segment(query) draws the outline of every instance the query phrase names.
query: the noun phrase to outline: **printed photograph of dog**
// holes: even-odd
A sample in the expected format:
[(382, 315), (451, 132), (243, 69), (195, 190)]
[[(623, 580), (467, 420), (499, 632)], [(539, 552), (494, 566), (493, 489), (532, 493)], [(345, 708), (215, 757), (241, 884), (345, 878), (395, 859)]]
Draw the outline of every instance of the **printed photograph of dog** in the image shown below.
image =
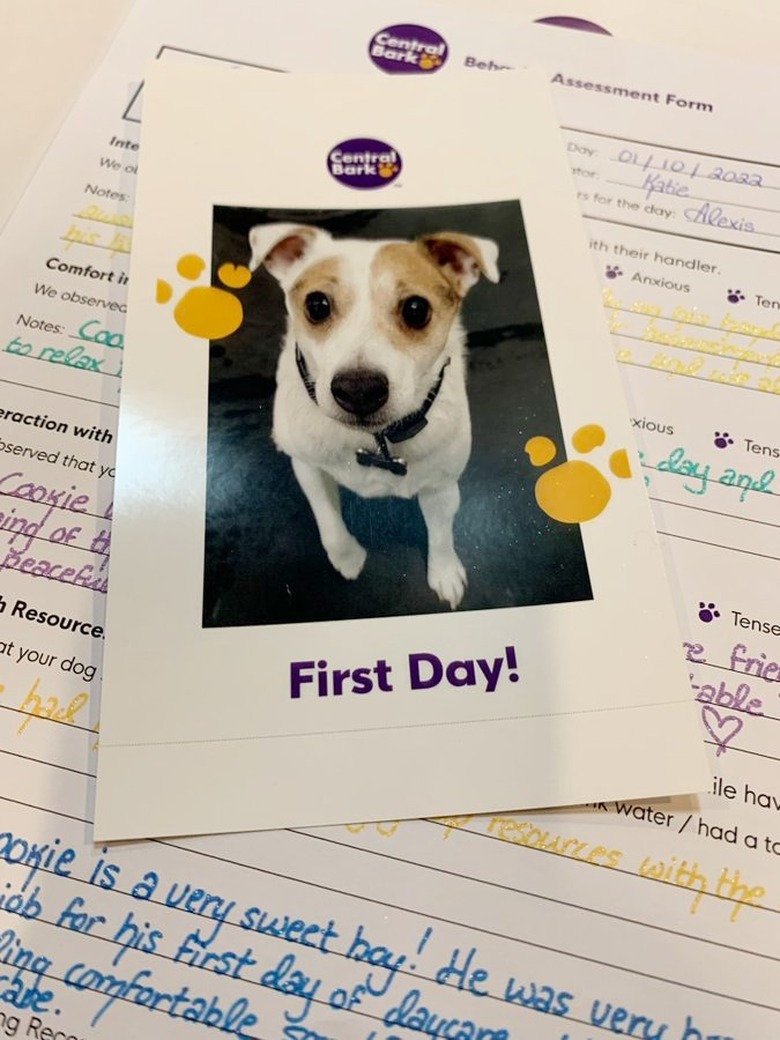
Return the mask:
[(283, 287), (289, 322), (277, 371), (272, 437), (278, 448), (290, 456), (293, 471), (312, 509), (323, 546), (334, 569), (349, 580), (359, 577), (367, 552), (344, 525), (338, 491), (342, 486), (365, 498), (387, 497), (417, 498), (427, 529), (427, 581), (440, 600), (454, 609), (460, 604), (466, 585), (466, 573), (453, 545), (453, 523), (459, 504), (458, 482), (471, 452), (471, 432), (464, 359), (465, 339), (459, 316), (461, 301), (481, 276), (498, 283), (497, 246), (493, 241), (447, 231), (424, 235), (414, 241), (334, 239), (328, 232), (308, 225), (270, 223), (250, 228), (250, 271), (264, 265)]
[(492, 608), (591, 598), (588, 572), (578, 527), (551, 523), (533, 501), (533, 477), (521, 448), (529, 436), (541, 434), (563, 443), (519, 202), (512, 201), (455, 207), (339, 212), (214, 208), (213, 270), (224, 262), (245, 263), (253, 273), (251, 284), (238, 292), (245, 318), (237, 332), (210, 345), (207, 502), (203, 622), (205, 627), (339, 619)]

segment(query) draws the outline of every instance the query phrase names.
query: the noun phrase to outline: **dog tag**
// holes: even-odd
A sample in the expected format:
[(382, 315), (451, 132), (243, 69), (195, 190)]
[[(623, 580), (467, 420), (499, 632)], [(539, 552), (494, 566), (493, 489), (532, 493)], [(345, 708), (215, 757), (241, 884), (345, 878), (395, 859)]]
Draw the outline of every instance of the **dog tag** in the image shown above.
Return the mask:
[(406, 475), (407, 471), (407, 464), (403, 459), (387, 455), (387, 456), (364, 449), (359, 449), (356, 453), (356, 458), (359, 465), (366, 467), (373, 467), (383, 469), (400, 476)]

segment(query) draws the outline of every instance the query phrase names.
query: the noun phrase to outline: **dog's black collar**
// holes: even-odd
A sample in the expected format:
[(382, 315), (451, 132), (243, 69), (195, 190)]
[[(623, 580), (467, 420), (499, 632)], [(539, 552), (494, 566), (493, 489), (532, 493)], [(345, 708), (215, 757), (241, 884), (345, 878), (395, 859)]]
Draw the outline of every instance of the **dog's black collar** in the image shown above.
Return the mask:
[[(411, 439), (427, 425), (427, 415), (441, 389), (445, 371), (451, 360), (447, 359), (440, 371), (438, 376), (419, 409), (390, 424), (383, 429), (373, 434), (377, 446), (376, 450), (358, 449), (356, 453), (356, 460), (360, 466), (381, 468), (399, 476), (407, 475), (407, 463), (403, 458), (392, 455), (387, 443), (396, 444)], [(296, 364), (304, 386), (311, 400), (316, 404), (316, 386), (309, 373), (304, 356), (296, 343)]]

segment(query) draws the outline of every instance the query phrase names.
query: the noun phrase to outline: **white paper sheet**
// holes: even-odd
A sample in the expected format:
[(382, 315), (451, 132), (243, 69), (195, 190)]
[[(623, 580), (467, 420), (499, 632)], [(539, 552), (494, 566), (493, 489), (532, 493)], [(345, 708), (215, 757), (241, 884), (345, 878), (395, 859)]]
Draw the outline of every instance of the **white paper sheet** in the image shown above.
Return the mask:
[[(63, 632), (37, 617), (13, 617), (16, 600), (100, 627), (103, 615), (101, 590), (0, 571), (2, 653), (2, 972), (28, 993), (13, 1002), (4, 978), (0, 1025), (8, 1036), (136, 1038), (144, 1029), (161, 1038), (196, 1034), (191, 1016), (211, 1013), (212, 1029), (266, 1039), (418, 1037), (430, 1018), (412, 1020), (411, 1004), (479, 1025), (449, 1032), (541, 1040), (586, 1040), (618, 1034), (674, 1040), (763, 1040), (776, 1034), (780, 1010), (773, 986), (777, 959), (777, 771), (773, 685), (754, 676), (778, 658), (774, 613), (776, 563), (759, 492), (730, 491), (716, 482), (696, 496), (657, 464), (678, 446), (702, 466), (771, 470), (773, 458), (744, 445), (771, 447), (771, 394), (627, 365), (623, 370), (641, 448), (655, 469), (648, 469), (659, 518), (680, 619), (703, 709), (738, 692), (742, 701), (729, 735), (708, 712), (713, 793), (698, 803), (608, 804), (580, 811), (331, 829), (105, 847), (91, 845), (97, 677), (101, 634)], [(3, 452), (5, 470), (48, 492), (90, 496), (50, 528), (74, 529), (84, 549), (51, 546), (87, 582), (100, 582), (110, 504), (118, 344), (91, 344), (85, 352), (102, 364), (105, 375), (34, 359), (42, 348), (69, 349), (83, 322), (98, 317), (113, 336), (122, 332), (123, 286), (127, 228), (71, 216), (96, 203), (108, 213), (129, 213), (135, 163), (132, 131), (120, 118), (145, 61), (162, 43), (218, 52), (226, 30), (212, 20), (198, 40), (192, 16), (176, 30), (155, 13), (145, 32), (130, 26), (1, 240), (6, 343), (23, 334), (36, 356), (2, 356), (3, 408), (32, 419), (3, 419), (2, 442), (71, 458), (67, 464)], [(591, 92), (561, 118), (580, 147), (594, 134), (617, 133), (655, 148), (691, 149), (751, 163), (780, 164), (765, 116), (776, 105), (777, 85), (749, 68), (626, 47), (615, 53), (579, 36), (575, 48), (551, 55), (549, 73), (683, 95), (715, 104), (715, 117), (652, 107), (630, 107), (627, 126), (615, 121), (623, 103)], [(775, 254), (741, 247), (753, 239), (721, 232), (722, 246), (682, 240), (620, 227), (613, 241), (604, 222), (590, 226), (597, 269), (627, 310), (614, 319), (636, 324), (616, 331), (644, 336), (643, 317), (630, 307), (646, 301), (668, 311), (682, 301), (720, 325), (730, 304), (722, 293), (739, 289), (744, 321), (772, 327), (772, 276)], [(717, 263), (719, 273), (670, 266), (688, 294), (634, 282), (617, 292), (635, 274), (669, 277), (613, 246)], [(510, 53), (510, 28), (490, 47), (477, 28), (440, 23), (462, 54), (511, 65), (527, 52)], [(703, 351), (701, 370), (746, 371), (771, 380), (772, 366)], [(584, 152), (571, 153), (582, 183), (607, 176)], [(211, 945), (203, 952), (236, 955), (197, 966), (197, 943), (184, 941), (196, 928)], [(725, 513), (715, 495), (729, 494), (728, 511), (745, 510), (741, 522), (684, 506), (690, 500)], [(91, 247), (61, 241), (73, 225), (105, 234)], [(106, 272), (103, 279), (46, 268), (51, 258)], [(3, 510), (9, 540), (13, 508), (21, 517), (30, 500), (12, 497)], [(773, 353), (771, 335), (750, 333), (743, 345)], [(282, 64), (284, 54), (267, 26), (276, 59), (259, 53), (259, 33), (253, 60)], [(248, 32), (240, 33), (224, 56), (249, 56)], [(753, 663), (729, 662), (736, 644), (748, 645)], [(88, 184), (129, 196), (113, 200), (84, 191)], [(688, 434), (681, 442), (648, 426), (653, 422)], [(374, 22), (357, 35), (361, 59)], [(275, 915), (288, 940), (266, 933)], [(654, 350), (625, 338), (615, 349)], [(558, 104), (567, 106), (576, 92), (560, 87)], [(715, 448), (715, 434), (728, 435), (736, 444)], [(771, 201), (729, 196), (771, 210)], [(746, 550), (699, 545), (692, 537)], [(698, 610), (721, 614), (711, 622), (698, 619)], [(624, 273), (607, 280), (607, 262)], [(634, 203), (639, 189), (620, 189)]]
[[(96, 835), (102, 840), (425, 816), (699, 791), (708, 784), (670, 601), (639, 467), (620, 450), (631, 434), (592, 283), (586, 246), (546, 85), (536, 74), (367, 81), (341, 80), (157, 63), (147, 76), (122, 401), (101, 726)], [(181, 257), (198, 256), (221, 287), (203, 288)], [(429, 307), (424, 328), (403, 321), (405, 300)], [(314, 95), (323, 109), (315, 130), (301, 136)], [(305, 307), (300, 287), (329, 311), (322, 322)], [(395, 440), (399, 423), (418, 429), (424, 400), (432, 402), (418, 433)], [(444, 44), (432, 39), (419, 60), (441, 61)], [(219, 719), (226, 687), (233, 691), (231, 716)], [(388, 62), (413, 51), (382, 45)], [(405, 755), (415, 765), (399, 777), (395, 765)], [(652, 747), (664, 739), (670, 753), (660, 762)], [(373, 273), (365, 287), (351, 257)], [(258, 392), (269, 367), (277, 388)], [(636, 587), (645, 590), (640, 610), (632, 609)], [(311, 764), (288, 776), (290, 760)], [(376, 406), (379, 379), (387, 402)]]

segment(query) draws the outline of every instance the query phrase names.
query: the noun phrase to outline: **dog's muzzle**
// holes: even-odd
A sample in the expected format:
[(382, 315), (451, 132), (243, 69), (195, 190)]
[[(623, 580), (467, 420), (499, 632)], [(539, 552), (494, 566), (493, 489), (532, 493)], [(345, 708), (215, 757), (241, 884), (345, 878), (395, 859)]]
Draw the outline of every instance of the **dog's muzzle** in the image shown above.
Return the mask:
[(389, 396), (389, 386), (387, 377), (379, 371), (367, 369), (351, 369), (337, 374), (332, 380), (330, 388), (332, 396), (338, 405), (345, 411), (359, 419), (365, 419), (379, 411), (387, 401)]
[[(444, 363), (436, 380), (423, 401), (419, 409), (373, 433), (377, 450), (371, 451), (361, 448), (356, 451), (356, 461), (360, 466), (380, 468), (399, 476), (407, 474), (407, 463), (403, 458), (393, 455), (388, 446), (408, 440), (424, 429), (428, 422), (427, 415), (439, 394), (446, 370), (450, 362), (449, 357)], [(342, 408), (362, 420), (377, 412), (387, 401), (389, 390), (387, 379), (382, 373), (370, 370), (350, 370), (337, 375), (331, 382), (331, 393)], [(295, 360), (303, 384), (312, 403), (317, 407), (316, 386), (310, 375), (301, 350), (296, 343)]]

